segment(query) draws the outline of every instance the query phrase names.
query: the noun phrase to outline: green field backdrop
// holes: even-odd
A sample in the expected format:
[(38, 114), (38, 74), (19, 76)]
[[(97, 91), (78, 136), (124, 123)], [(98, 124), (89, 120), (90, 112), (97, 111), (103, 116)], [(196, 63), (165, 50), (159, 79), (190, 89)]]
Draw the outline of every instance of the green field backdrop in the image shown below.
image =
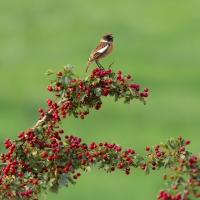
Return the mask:
[[(115, 60), (112, 69), (116, 71), (120, 69), (124, 75), (129, 74), (134, 78), (134, 82), (149, 88), (149, 96), (146, 107), (140, 102), (135, 100), (129, 105), (124, 104), (122, 100), (116, 103), (111, 97), (103, 98), (102, 108), (98, 111), (92, 110), (84, 120), (67, 117), (61, 125), (66, 134), (72, 134), (82, 138), (84, 142), (88, 143), (92, 141), (99, 142), (109, 141), (121, 144), (123, 148), (131, 147), (145, 157), (146, 153), (144, 149), (147, 145), (151, 146), (172, 137), (180, 135), (192, 141), (188, 149), (195, 153), (200, 152), (199, 144), (200, 140), (200, 11), (200, 1), (194, 0), (189, 1), (171, 0), (166, 1), (154, 0), (123, 0), (104, 0), (100, 1), (82, 0), (60, 0), (56, 1), (48, 0), (38, 0), (30, 1), (20, 0), (16, 1), (2, 0), (0, 4), (0, 143), (1, 141), (0, 152), (5, 152), (3, 142), (7, 137), (15, 139), (20, 131), (25, 130), (35, 124), (39, 115), (37, 111), (39, 107), (45, 108), (47, 99), (53, 96), (45, 88), (49, 83), (44, 73), (49, 69), (59, 71), (63, 65), (70, 64), (75, 66), (75, 72), (82, 77), (86, 76), (84, 72), (89, 54), (100, 39), (101, 35), (107, 32), (113, 33), (115, 46), (113, 52), (100, 63), (105, 67)], [(71, 185), (66, 189), (61, 189), (58, 195), (47, 194), (47, 200), (60, 199), (114, 200), (129, 199), (154, 200), (160, 188), (165, 187), (162, 178), (163, 170), (151, 172), (149, 176), (145, 176), (143, 171), (138, 169), (132, 169), (129, 176), (119, 170), (108, 174), (93, 167), (91, 173), (80, 171), (82, 175), (75, 186)], [(89, 70), (96, 67), (94, 62)]]

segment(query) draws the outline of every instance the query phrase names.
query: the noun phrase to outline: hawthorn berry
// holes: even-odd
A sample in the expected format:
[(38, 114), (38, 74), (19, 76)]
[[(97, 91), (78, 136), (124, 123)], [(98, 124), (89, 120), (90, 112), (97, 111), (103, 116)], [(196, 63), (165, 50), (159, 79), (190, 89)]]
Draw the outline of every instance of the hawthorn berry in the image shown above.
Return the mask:
[(129, 74), (125, 77), (128, 79), (132, 78), (131, 77)]
[(81, 173), (79, 172), (78, 171), (77, 176), (81, 176)]
[(33, 180), (33, 182), (36, 186), (38, 184), (38, 180)]
[(185, 141), (186, 145), (190, 144), (191, 141), (189, 140), (187, 140)]
[(183, 138), (180, 136), (178, 136), (177, 139), (180, 140)]
[(140, 95), (142, 97), (148, 97), (148, 93), (144, 92), (141, 92)]
[(146, 148), (145, 146), (145, 150), (148, 151), (150, 150), (150, 147), (147, 146)]
[(62, 76), (62, 72), (60, 71), (58, 71), (57, 74), (58, 76)]
[(127, 170), (124, 172), (128, 175), (131, 173), (129, 172), (131, 171)]
[(180, 151), (185, 151), (185, 147), (183, 145), (181, 148), (180, 146)]
[(53, 90), (52, 86), (47, 86), (47, 90), (52, 91), (53, 91)]

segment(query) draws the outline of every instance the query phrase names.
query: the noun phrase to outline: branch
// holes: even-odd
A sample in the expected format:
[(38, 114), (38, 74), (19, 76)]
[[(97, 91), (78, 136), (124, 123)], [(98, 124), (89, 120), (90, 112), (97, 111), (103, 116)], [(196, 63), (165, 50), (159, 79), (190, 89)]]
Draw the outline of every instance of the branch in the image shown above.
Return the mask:
[[(40, 117), (37, 123), (31, 128), (18, 134), (18, 140), (5, 139), (4, 145), (8, 152), (0, 155), (0, 168), (1, 172), (0, 181), (0, 199), (38, 199), (40, 192), (49, 192), (57, 193), (61, 186), (68, 186), (70, 183), (75, 185), (75, 180), (79, 178), (82, 174), (77, 170), (89, 171), (92, 166), (99, 163), (99, 169), (108, 172), (112, 172), (118, 169), (122, 170), (125, 174), (129, 175), (132, 167), (143, 170), (148, 174), (151, 168), (153, 170), (163, 167), (171, 169), (179, 164), (184, 173), (175, 175), (176, 179), (176, 186), (185, 184), (188, 191), (192, 191), (198, 197), (196, 186), (200, 182), (199, 177), (200, 161), (193, 155), (185, 150), (185, 146), (189, 144), (188, 140), (184, 140), (180, 137), (176, 140), (172, 139), (153, 148), (145, 147), (148, 152), (146, 159), (142, 158), (134, 149), (130, 148), (123, 150), (121, 146), (111, 142), (97, 143), (93, 142), (88, 145), (82, 142), (82, 138), (71, 135), (62, 136), (65, 130), (59, 129), (59, 124), (67, 115), (82, 119), (89, 114), (89, 110), (93, 108), (97, 110), (101, 108), (102, 104), (101, 96), (111, 96), (116, 101), (121, 98), (127, 103), (134, 99), (139, 100), (146, 104), (145, 99), (148, 95), (148, 88), (144, 88), (140, 93), (140, 85), (133, 83), (130, 75), (123, 76), (120, 70), (116, 73), (110, 70), (112, 63), (107, 70), (93, 69), (91, 74), (85, 78), (78, 77), (72, 70), (74, 68), (69, 66), (64, 66), (62, 70), (56, 73), (50, 70), (47, 71), (46, 75), (56, 75), (47, 87), (47, 90), (55, 94), (55, 99), (47, 99), (47, 109), (39, 108)], [(156, 197), (166, 199), (173, 196), (171, 190), (163, 191)], [(183, 181), (185, 176), (189, 176), (194, 187), (189, 187), (188, 181)], [(181, 196), (185, 198), (186, 192)], [(173, 179), (171, 184), (174, 184)]]

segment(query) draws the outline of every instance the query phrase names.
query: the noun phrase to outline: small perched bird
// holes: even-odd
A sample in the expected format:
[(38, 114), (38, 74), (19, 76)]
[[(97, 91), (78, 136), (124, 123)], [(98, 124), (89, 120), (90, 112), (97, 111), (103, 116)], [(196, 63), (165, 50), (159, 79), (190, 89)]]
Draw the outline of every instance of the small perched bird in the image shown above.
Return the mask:
[(100, 69), (104, 69), (99, 62), (99, 58), (100, 59), (108, 55), (112, 50), (114, 45), (113, 42), (113, 38), (114, 38), (112, 34), (108, 33), (106, 34), (104, 34), (101, 39), (99, 43), (93, 50), (90, 55), (89, 59), (88, 60), (87, 67), (85, 73), (87, 72), (91, 63), (95, 60), (95, 61), (97, 65)]

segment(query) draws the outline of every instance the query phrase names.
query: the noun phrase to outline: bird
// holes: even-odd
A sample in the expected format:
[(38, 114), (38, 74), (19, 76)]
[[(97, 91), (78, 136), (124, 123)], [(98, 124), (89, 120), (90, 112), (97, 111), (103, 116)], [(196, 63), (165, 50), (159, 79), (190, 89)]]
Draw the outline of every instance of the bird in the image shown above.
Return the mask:
[(114, 38), (113, 34), (109, 33), (107, 33), (103, 35), (99, 43), (93, 50), (90, 55), (88, 60), (87, 65), (85, 72), (86, 74), (87, 72), (89, 68), (89, 67), (93, 61), (95, 61), (98, 67), (103, 70), (104, 69), (99, 62), (99, 58), (100, 59), (108, 55), (112, 50), (114, 46), (113, 42), (113, 38)]

